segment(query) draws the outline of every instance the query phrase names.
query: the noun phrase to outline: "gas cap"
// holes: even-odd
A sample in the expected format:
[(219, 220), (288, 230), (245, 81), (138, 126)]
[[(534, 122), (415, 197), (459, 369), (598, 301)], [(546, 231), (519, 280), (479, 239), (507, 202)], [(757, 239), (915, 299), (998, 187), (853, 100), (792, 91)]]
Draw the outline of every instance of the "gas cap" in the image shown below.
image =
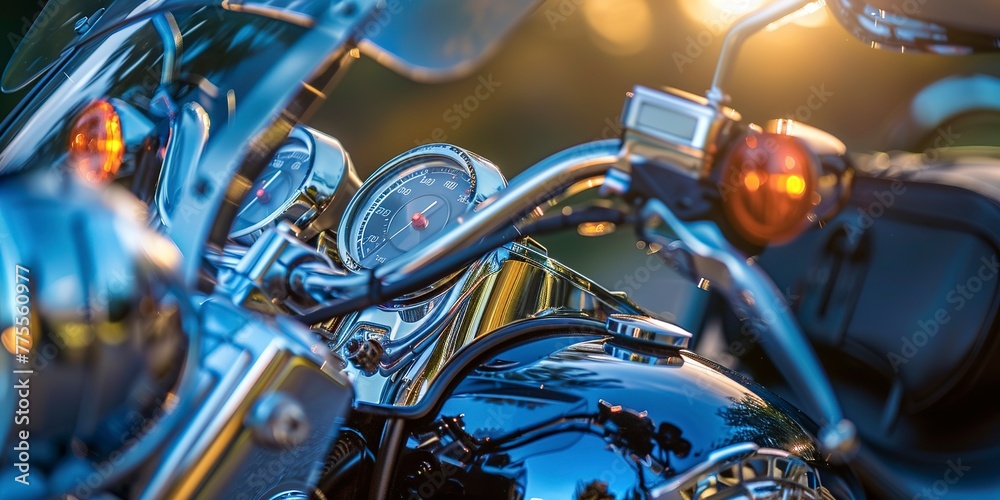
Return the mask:
[(677, 326), (655, 318), (645, 316), (622, 314), (612, 314), (607, 317), (606, 327), (607, 331), (616, 336), (632, 338), (652, 343), (658, 346), (679, 349), (686, 349), (693, 334)]

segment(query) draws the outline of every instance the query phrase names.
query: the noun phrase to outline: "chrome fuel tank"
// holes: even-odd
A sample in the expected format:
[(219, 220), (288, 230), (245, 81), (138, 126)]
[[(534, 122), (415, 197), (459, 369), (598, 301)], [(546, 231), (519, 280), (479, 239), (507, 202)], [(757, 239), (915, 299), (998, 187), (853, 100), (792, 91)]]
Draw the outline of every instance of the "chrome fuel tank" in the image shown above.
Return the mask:
[(821, 458), (813, 434), (816, 428), (808, 417), (756, 383), (688, 351), (640, 352), (618, 340), (572, 332), (565, 334), (537, 335), (537, 339), (493, 356), (457, 384), (429, 425), (416, 426), (410, 432), (402, 464), (421, 463), (422, 473), (400, 470), (401, 497), (418, 498), (461, 496), (480, 498), (707, 498), (717, 493), (757, 492), (740, 498), (781, 498), (791, 492), (794, 498), (855, 497), (853, 481), (846, 481)]

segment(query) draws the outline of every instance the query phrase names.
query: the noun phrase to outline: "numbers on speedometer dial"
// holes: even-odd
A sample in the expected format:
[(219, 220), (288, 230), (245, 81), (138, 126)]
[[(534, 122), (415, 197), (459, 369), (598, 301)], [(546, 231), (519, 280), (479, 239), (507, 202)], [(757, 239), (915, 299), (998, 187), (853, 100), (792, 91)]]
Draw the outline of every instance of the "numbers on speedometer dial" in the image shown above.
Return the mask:
[(237, 218), (232, 231), (236, 233), (270, 220), (277, 216), (293, 197), (308, 176), (310, 156), (307, 151), (279, 151), (252, 186), (248, 195), (243, 201), (237, 211)]
[(474, 187), (472, 178), (467, 171), (445, 161), (435, 160), (421, 163), (402, 172), (399, 178), (374, 195), (372, 201), (355, 225), (353, 231), (358, 266), (365, 268), (374, 268), (397, 257), (439, 234), (468, 209)]

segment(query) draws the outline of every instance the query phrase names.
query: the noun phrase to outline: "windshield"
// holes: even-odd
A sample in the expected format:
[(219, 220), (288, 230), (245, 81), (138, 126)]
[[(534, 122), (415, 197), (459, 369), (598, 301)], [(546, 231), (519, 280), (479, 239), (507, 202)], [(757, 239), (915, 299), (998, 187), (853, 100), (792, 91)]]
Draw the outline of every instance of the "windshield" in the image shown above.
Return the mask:
[(80, 37), (78, 33), (85, 33), (84, 28), (95, 24), (105, 13), (114, 0), (81, 0), (70, 2), (63, 0), (55, 0), (47, 3), (19, 44), (16, 51), (4, 71), (0, 87), (5, 92), (11, 92), (21, 89), (57, 61), (61, 53), (75, 44)]
[[(199, 7), (148, 16), (106, 36), (83, 44), (70, 60), (51, 74), (41, 90), (5, 129), (0, 141), (0, 174), (36, 165), (54, 165), (66, 167), (70, 128), (81, 111), (97, 99), (111, 100), (124, 121), (122, 126), (125, 136), (163, 131), (170, 114), (189, 102), (197, 102), (208, 114), (214, 136), (232, 118), (240, 99), (249, 93), (261, 71), (280, 58), (305, 30), (302, 26), (245, 13), (225, 11), (214, 7)], [(124, 175), (134, 171), (135, 165), (125, 165)]]

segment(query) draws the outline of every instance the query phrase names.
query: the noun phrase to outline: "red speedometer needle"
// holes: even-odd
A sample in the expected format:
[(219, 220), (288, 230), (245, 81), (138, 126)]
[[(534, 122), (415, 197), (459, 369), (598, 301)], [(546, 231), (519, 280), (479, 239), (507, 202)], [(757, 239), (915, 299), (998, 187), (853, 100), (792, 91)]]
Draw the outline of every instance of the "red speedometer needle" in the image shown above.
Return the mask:
[[(398, 231), (388, 239), (390, 240), (394, 239), (406, 229), (412, 225), (417, 229), (423, 229), (427, 227), (428, 223), (426, 218), (425, 213), (432, 208), (437, 205), (438, 201), (434, 201), (426, 208), (420, 212), (411, 217), (410, 221)], [(423, 227), (419, 227), (415, 224), (418, 218), (423, 221)]]
[(428, 226), (429, 222), (425, 215), (422, 213), (417, 213), (412, 216), (411, 221), (412, 226), (417, 230), (423, 230)]
[(278, 172), (262, 184), (254, 194), (256, 195), (251, 198), (244, 207), (237, 215), (238, 218), (240, 216), (245, 212), (257, 201), (267, 204), (270, 200), (270, 195), (267, 188), (283, 174), (280, 170)]

